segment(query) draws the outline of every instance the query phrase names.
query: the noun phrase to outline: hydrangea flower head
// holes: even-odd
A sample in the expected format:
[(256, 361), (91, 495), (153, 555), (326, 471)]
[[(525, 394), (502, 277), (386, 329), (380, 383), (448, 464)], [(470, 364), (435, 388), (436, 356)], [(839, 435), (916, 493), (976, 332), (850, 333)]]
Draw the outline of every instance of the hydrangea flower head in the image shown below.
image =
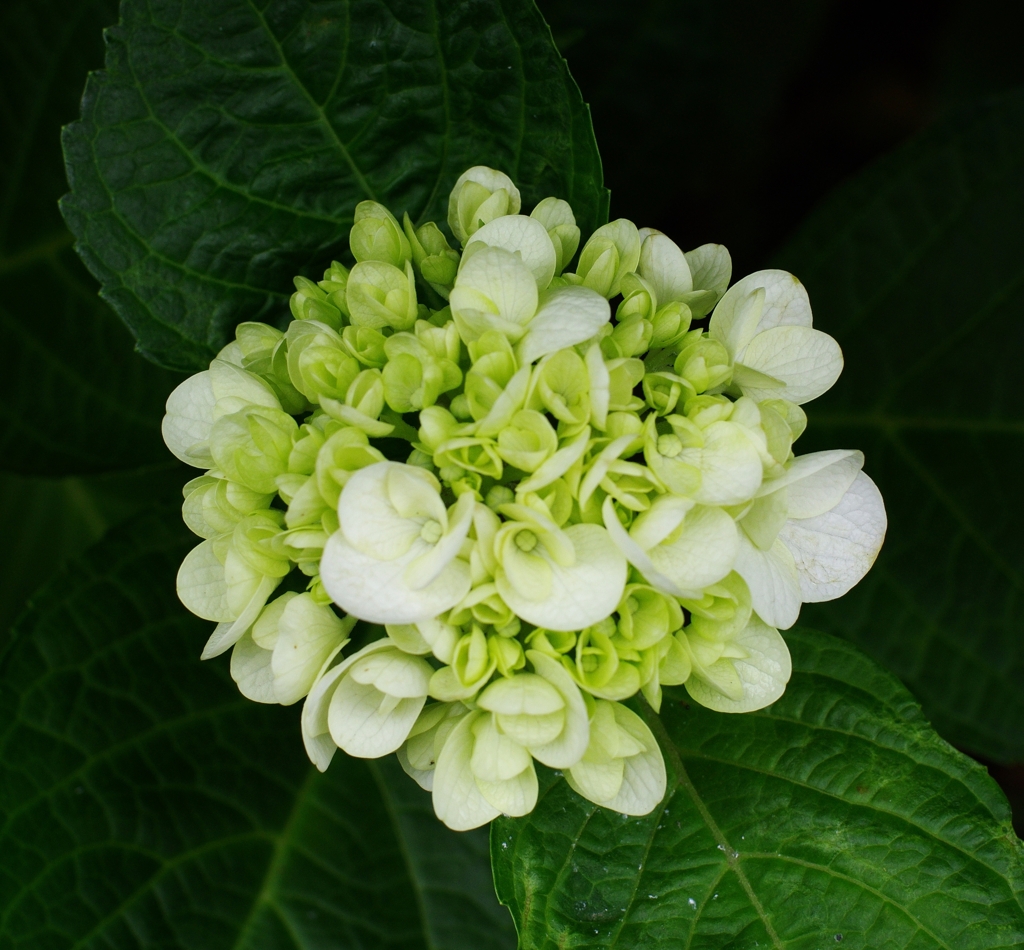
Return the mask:
[(350, 237), (353, 267), (334, 262), (319, 282), (297, 277), (288, 330), (246, 322), (208, 368), (182, 383), (169, 397), (162, 432), (172, 453), (205, 473), (185, 484), (184, 520), (202, 540), (178, 571), (178, 594), (190, 611), (217, 624), (202, 657), (231, 651), (231, 673), (244, 695), (260, 703), (303, 703), (302, 737), (311, 760), (323, 771), (338, 749), (363, 758), (396, 753), (406, 772), (432, 793), (437, 816), (456, 830), (531, 811), (539, 794), (535, 762), (562, 771), (573, 790), (599, 805), (632, 815), (648, 814), (666, 794), (663, 753), (633, 697), (659, 710), (664, 686), (684, 686), (694, 701), (724, 713), (750, 712), (775, 702), (792, 670), (781, 630), (795, 623), (802, 603), (840, 597), (863, 577), (879, 552), (886, 528), (885, 507), (856, 450), (794, 453), (807, 421), (801, 406), (832, 387), (843, 366), (835, 340), (813, 328), (807, 292), (794, 276), (772, 269), (730, 285), (732, 263), (724, 246), (709, 244), (684, 253), (666, 234), (620, 219), (603, 225), (583, 243), (569, 203), (548, 197), (525, 215), (516, 185), (502, 172), (478, 165), (460, 176), (451, 194), (447, 224), (455, 243), (432, 221), (418, 227), (374, 201), (358, 205)]

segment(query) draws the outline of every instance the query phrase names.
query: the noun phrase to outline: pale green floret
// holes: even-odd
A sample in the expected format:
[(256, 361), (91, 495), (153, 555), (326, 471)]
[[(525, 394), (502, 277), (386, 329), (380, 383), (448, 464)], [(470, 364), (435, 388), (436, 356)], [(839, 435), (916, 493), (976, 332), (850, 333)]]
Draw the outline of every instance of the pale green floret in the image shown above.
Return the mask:
[(310, 595), (287, 592), (266, 606), (251, 629), (233, 647), (231, 659), (231, 674), (243, 695), (258, 702), (289, 705), (306, 696), (325, 662), (343, 648), (348, 641), (348, 634), (356, 621), (352, 616), (340, 619), (329, 607), (318, 605)]
[(519, 191), (508, 176), (501, 172), (484, 166), (474, 166), (462, 174), (456, 182), (450, 195), (448, 209), (448, 224), (459, 243), (463, 245), (481, 227), (500, 216), (517, 214), (521, 206), (521, 197)]
[(428, 222), (415, 230), (407, 213), (403, 220), (404, 232), (410, 243), (413, 261), (421, 277), (444, 299), (448, 299), (457, 272), (460, 259), (459, 253), (451, 248), (443, 234), (434, 222)]
[(556, 252), (555, 275), (560, 275), (577, 251), (581, 236), (575, 217), (568, 202), (554, 197), (549, 197), (542, 200), (531, 212), (531, 217), (539, 221), (545, 228)]
[[(840, 597), (866, 574), (885, 536), (885, 506), (857, 451), (792, 452), (808, 421), (800, 405), (829, 388), (843, 365), (837, 343), (813, 328), (805, 288), (783, 271), (760, 271), (729, 287), (732, 262), (724, 246), (707, 244), (685, 253), (666, 235), (619, 218), (589, 235), (570, 274), (581, 236), (569, 203), (551, 196), (524, 214), (516, 187), (503, 173), (478, 165), (461, 176), (450, 196), (449, 221), (461, 254), (431, 221), (418, 227), (373, 200), (359, 203), (351, 232), (352, 271), (334, 261), (318, 283), (297, 277), (288, 330), (244, 322), (206, 370), (185, 380), (169, 397), (161, 432), (176, 457), (206, 472), (185, 485), (182, 517), (202, 541), (181, 563), (177, 592), (189, 611), (216, 623), (202, 658), (232, 650), (231, 673), (243, 694), (259, 702), (291, 704), (305, 696), (301, 730), (309, 758), (323, 771), (337, 749), (372, 758), (397, 750), (403, 769), (432, 794), (436, 813), (452, 829), (476, 828), (499, 814), (526, 815), (538, 799), (536, 761), (564, 772), (571, 787), (597, 804), (626, 814), (647, 815), (664, 797), (667, 774), (647, 723), (620, 703), (640, 693), (657, 713), (668, 687), (685, 686), (694, 701), (723, 712), (759, 710), (782, 695), (792, 668), (781, 630), (796, 622), (802, 603)], [(350, 632), (358, 621), (385, 625), (387, 635), (344, 657)], [(288, 574), (287, 593), (269, 600)]]
[(411, 261), (406, 261), (403, 269), (381, 261), (366, 261), (356, 264), (349, 275), (346, 292), (346, 300), (353, 326), (379, 329), (390, 327), (396, 330), (406, 330), (412, 327), (418, 315), (418, 308), (414, 276)]
[(356, 207), (353, 226), (350, 232), (350, 249), (357, 262), (372, 261), (383, 262), (404, 270), (406, 264), (413, 256), (409, 241), (395, 217), (381, 204), (369, 200), (360, 202)]
[(594, 290), (602, 296), (609, 299), (620, 293), (624, 278), (635, 271), (640, 258), (641, 242), (639, 231), (633, 223), (625, 219), (618, 219), (599, 228), (589, 239), (581, 252), (576, 274), (585, 286)]

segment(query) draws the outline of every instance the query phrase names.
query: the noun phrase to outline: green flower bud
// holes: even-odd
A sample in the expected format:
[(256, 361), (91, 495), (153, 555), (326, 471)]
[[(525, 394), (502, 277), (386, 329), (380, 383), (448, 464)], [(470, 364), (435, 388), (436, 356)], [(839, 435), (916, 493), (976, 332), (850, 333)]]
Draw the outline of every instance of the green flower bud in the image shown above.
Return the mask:
[(299, 569), (304, 575), (312, 577), (319, 576), (319, 565), (329, 536), (336, 527), (329, 531), (320, 525), (313, 524), (294, 528), (282, 533), (276, 540), (276, 545)]
[(343, 323), (342, 310), (328, 299), (328, 295), (314, 283), (306, 278), (297, 276), (293, 279), (296, 290), (290, 299), (290, 308), (295, 320), (315, 320), (325, 324), (336, 330), (340, 329)]
[(289, 327), (286, 335), (288, 376), (293, 386), (313, 404), (320, 405), (322, 398), (343, 399), (349, 387), (360, 372), (360, 363), (350, 354), (337, 333), (326, 325), (313, 321), (294, 321)]
[(668, 636), (653, 646), (642, 652), (639, 666), (641, 681), (641, 691), (656, 712), (660, 712), (662, 697), (662, 686), (681, 685), (687, 681), (693, 669), (689, 653), (684, 647), (679, 636)]
[(560, 661), (562, 656), (571, 653), (577, 644), (577, 633), (568, 631), (555, 631), (539, 628), (527, 635), (526, 642), (529, 647), (555, 659)]
[(428, 222), (414, 230), (411, 220), (406, 212), (403, 221), (403, 228), (411, 247), (413, 261), (421, 277), (447, 301), (458, 270), (459, 258), (458, 252), (451, 248), (443, 234), (434, 222)]
[(433, 344), (433, 349), (442, 348), (444, 354), (451, 348), (445, 346), (447, 334), (443, 329), (430, 327), (421, 320), (420, 324), (429, 328), (415, 335), (410, 333), (397, 333), (386, 340), (385, 349), (388, 359), (383, 371), (385, 397), (389, 406), (397, 412), (402, 413), (419, 410), (434, 404), (441, 393), (457, 387), (462, 383), (462, 374), (456, 362), (444, 356), (438, 358), (423, 341)]
[(347, 303), (353, 325), (378, 329), (389, 327), (399, 330), (411, 329), (417, 319), (418, 311), (414, 275), (411, 262), (407, 261), (403, 270), (391, 264), (378, 261), (365, 261), (356, 264), (349, 276), (346, 293)]
[(440, 753), (449, 735), (468, 710), (461, 702), (449, 703), (434, 703), (426, 706), (414, 726), (405, 745), (398, 752), (397, 757), (404, 770), (426, 790), (431, 791), (433, 783), (433, 774)]
[(359, 429), (350, 427), (339, 430), (327, 439), (317, 455), (315, 477), (318, 492), (330, 508), (336, 509), (342, 489), (354, 471), (385, 459), (383, 454), (371, 445), (365, 433)]
[(276, 477), (288, 470), (289, 456), (298, 433), (298, 426), (294, 419), (282, 411), (256, 406), (217, 419), (211, 431), (210, 448), (216, 466), (230, 479), (257, 493), (266, 494), (277, 492)]
[(496, 670), (501, 676), (508, 677), (512, 676), (515, 672), (524, 668), (526, 663), (525, 653), (522, 644), (516, 639), (498, 635), (488, 638), (488, 649), (495, 663)]
[(406, 262), (413, 258), (410, 243), (397, 220), (384, 206), (374, 201), (364, 200), (356, 206), (349, 242), (351, 251), (357, 262), (372, 261), (383, 262), (404, 270)]
[(505, 462), (523, 471), (532, 473), (558, 450), (558, 438), (550, 423), (542, 413), (531, 410), (521, 410), (514, 415), (511, 422), (499, 434), (497, 444), (497, 452)]
[[(454, 467), (486, 477), (501, 479), (503, 465), (494, 440), (482, 437), (464, 436), (457, 436), (442, 443), (435, 452), (433, 457), (434, 463), (442, 471), (442, 479), (448, 481), (444, 478), (443, 471), (445, 467)], [(473, 490), (478, 490), (479, 485), (475, 485)]]
[(618, 608), (619, 617), (617, 627), (618, 635), (635, 650), (642, 651), (654, 646), (683, 626), (683, 613), (677, 601), (645, 584), (628, 584)]
[[(654, 328), (650, 320), (635, 314), (619, 322), (615, 327), (609, 337), (602, 341), (602, 349), (610, 358), (621, 357), (633, 357), (647, 352), (650, 346)], [(605, 341), (609, 341), (615, 352), (609, 353), (605, 346)]]
[(474, 625), (470, 632), (461, 637), (455, 648), (450, 665), (434, 672), (430, 680), (429, 692), (431, 696), (446, 702), (469, 699), (481, 690), (490, 679), (498, 665), (488, 646), (488, 640), (480, 626)]
[(689, 382), (698, 394), (726, 385), (732, 376), (732, 365), (727, 351), (724, 345), (706, 335), (701, 335), (685, 344), (676, 358), (674, 365), (676, 374)]
[(637, 318), (652, 321), (657, 310), (657, 298), (654, 288), (646, 281), (635, 273), (628, 273), (623, 276), (620, 289), (623, 298), (616, 310), (616, 320), (622, 322), (632, 318)]
[(292, 416), (308, 410), (309, 404), (304, 396), (292, 385), (287, 370), (287, 345), (284, 334), (280, 331), (263, 323), (247, 322), (236, 326), (236, 339), (241, 355), (241, 367), (258, 376), (270, 385), (284, 410)]
[[(496, 331), (489, 331), (468, 346), (473, 365), (466, 375), (465, 394), (469, 411), (475, 420), (483, 420), (489, 415), (519, 368), (510, 343), (504, 335)], [(515, 411), (519, 406), (512, 406), (511, 411)]]
[(268, 508), (273, 498), (272, 494), (258, 493), (227, 479), (205, 475), (189, 481), (183, 488), (185, 499), (182, 509), (184, 521), (193, 532), (204, 538), (212, 538), (231, 532), (239, 521), (247, 515), (259, 510)]
[(322, 413), (310, 417), (308, 421), (301, 426), (289, 457), (288, 472), (301, 475), (311, 475), (315, 469), (318, 452), (327, 438), (342, 426), (339, 422)]
[(548, 233), (556, 252), (556, 263), (555, 274), (559, 275), (575, 254), (580, 242), (581, 234), (570, 206), (566, 201), (552, 197), (544, 198), (529, 215), (542, 223)]
[(324, 273), (324, 279), (318, 282), (318, 286), (327, 296), (328, 301), (342, 313), (346, 318), (349, 316), (347, 307), (346, 292), (349, 273), (349, 269), (337, 261), (332, 261), (331, 265)]
[(591, 408), (589, 392), (590, 384), (587, 368), (583, 359), (574, 349), (563, 349), (542, 360), (535, 369), (531, 381), (532, 395), (527, 405), (529, 409), (545, 409), (562, 422), (578, 425), (587, 423), (590, 417)]
[(644, 379), (645, 369), (642, 360), (631, 358), (622, 358), (607, 361), (609, 377), (609, 411), (614, 412), (620, 411), (633, 412), (643, 408), (644, 401), (633, 394), (634, 388)]
[(773, 411), (783, 418), (790, 429), (792, 442), (796, 441), (806, 429), (807, 423), (807, 416), (800, 406), (790, 401), (783, 399), (772, 399), (759, 403), (763, 409)]
[(684, 403), (695, 394), (693, 387), (687, 380), (672, 373), (666, 372), (648, 372), (642, 380), (645, 403), (659, 415), (664, 416), (670, 414), (675, 411), (681, 399)]
[(562, 657), (562, 664), (583, 690), (605, 699), (625, 699), (637, 692), (640, 685), (639, 671), (635, 665), (621, 660), (611, 637), (615, 630), (615, 623), (609, 618), (578, 633), (574, 663), (567, 657)]
[(386, 362), (387, 358), (384, 347), (386, 337), (377, 330), (370, 327), (362, 327), (350, 326), (345, 328), (342, 334), (342, 339), (346, 350), (364, 366), (369, 368), (382, 369)]
[(509, 177), (501, 172), (484, 166), (474, 166), (462, 174), (456, 182), (450, 195), (448, 209), (448, 224), (459, 243), (465, 245), (469, 237), (484, 225), (501, 216), (518, 213), (521, 207), (520, 193)]
[(653, 330), (650, 342), (650, 348), (660, 348), (676, 346), (681, 342), (689, 330), (693, 317), (690, 307), (682, 301), (672, 301), (659, 308), (652, 318)]
[(641, 244), (639, 232), (635, 225), (626, 219), (618, 219), (599, 228), (588, 240), (581, 253), (576, 273), (582, 280), (583, 284), (609, 299), (620, 293), (624, 276), (634, 272), (639, 261)]
[(255, 572), (268, 577), (284, 577), (292, 569), (287, 553), (282, 550), (278, 540), (284, 529), (284, 513), (275, 509), (267, 509), (247, 516), (236, 525), (231, 536), (231, 550)]

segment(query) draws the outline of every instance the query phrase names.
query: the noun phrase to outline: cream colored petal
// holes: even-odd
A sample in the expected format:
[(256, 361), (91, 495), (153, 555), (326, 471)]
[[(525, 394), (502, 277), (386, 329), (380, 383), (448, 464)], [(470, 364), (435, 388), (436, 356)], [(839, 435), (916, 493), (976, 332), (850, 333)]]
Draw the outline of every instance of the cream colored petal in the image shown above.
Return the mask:
[(502, 813), (486, 800), (480, 790), (470, 767), (474, 738), (472, 728), (477, 718), (484, 714), (477, 712), (465, 716), (452, 730), (440, 752), (435, 770), (432, 797), (436, 815), (448, 827), (457, 831), (469, 830), (486, 824)]
[(539, 220), (528, 216), (512, 214), (497, 218), (477, 230), (469, 239), (466, 245), (467, 253), (472, 254), (472, 245), (478, 243), (503, 249), (514, 254), (519, 254), (523, 263), (534, 276), (539, 290), (545, 289), (550, 283), (556, 269), (557, 253), (545, 227)]
[(748, 712), (763, 708), (777, 700), (783, 693), (792, 673), (792, 665), (788, 647), (778, 631), (754, 616), (734, 641), (747, 656), (731, 660), (743, 686), (743, 698), (738, 700), (731, 699), (701, 679), (695, 671), (686, 682), (687, 691), (696, 702), (720, 712), (737, 713)]
[(802, 601), (800, 576), (792, 554), (780, 537), (769, 551), (761, 551), (740, 531), (740, 541), (734, 569), (746, 582), (750, 590), (753, 609), (765, 622), (778, 629), (789, 629), (798, 618)]
[(256, 702), (272, 704), (277, 702), (274, 686), (274, 678), (271, 666), (272, 651), (261, 648), (252, 638), (251, 634), (247, 632), (233, 647), (230, 663), (230, 674), (244, 696)]
[(842, 596), (863, 578), (875, 561), (884, 540), (887, 524), (884, 502), (876, 486), (866, 474), (860, 471), (838, 505), (817, 517), (789, 521), (780, 533), (780, 541), (792, 555), (798, 573), (802, 599), (807, 602), (822, 602)]
[(637, 273), (652, 286), (655, 292), (658, 305), (662, 306), (671, 301), (682, 299), (683, 295), (690, 292), (694, 286), (686, 256), (678, 246), (662, 232), (651, 231), (644, 236), (637, 269)]
[(565, 724), (558, 738), (549, 743), (529, 747), (531, 754), (539, 761), (552, 768), (561, 769), (567, 768), (579, 761), (585, 752), (590, 740), (589, 720), (586, 705), (579, 688), (561, 664), (545, 654), (532, 650), (527, 652), (527, 658), (538, 674), (550, 683), (559, 693), (564, 702)]
[(216, 402), (209, 370), (191, 376), (176, 387), (166, 401), (166, 413), (162, 421), (161, 432), (166, 445), (175, 456), (187, 464), (201, 468), (212, 468), (214, 464), (209, 449), (208, 442), (213, 424)]
[(780, 326), (757, 333), (739, 359), (742, 364), (785, 383), (785, 388), (780, 391), (777, 387), (742, 386), (744, 393), (757, 401), (781, 397), (798, 404), (803, 404), (817, 398), (833, 386), (843, 369), (843, 356), (838, 343), (829, 335), (805, 326)]
[(525, 334), (516, 346), (516, 356), (520, 365), (530, 364), (544, 356), (584, 342), (597, 334), (610, 319), (611, 314), (608, 301), (595, 291), (583, 286), (568, 286), (555, 289), (544, 296), (535, 315), (529, 323)]
[(698, 506), (687, 513), (678, 536), (652, 548), (647, 552), (653, 565), (658, 572), (671, 580), (676, 587), (687, 590), (699, 590), (724, 578), (733, 570), (739, 548), (739, 533), (733, 519), (721, 508)]

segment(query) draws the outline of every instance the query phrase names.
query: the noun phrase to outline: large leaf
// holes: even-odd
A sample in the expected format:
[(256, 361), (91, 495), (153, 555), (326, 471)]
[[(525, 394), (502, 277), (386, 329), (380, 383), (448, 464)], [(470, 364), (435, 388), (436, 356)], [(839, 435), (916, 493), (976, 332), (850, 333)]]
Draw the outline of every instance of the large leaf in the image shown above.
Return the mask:
[(167, 458), (158, 433), (162, 404), (176, 378), (133, 357), (131, 337), (96, 295), (96, 285), (71, 249), (72, 238), (60, 217), (56, 202), (66, 188), (60, 149), (60, 125), (74, 117), (86, 71), (102, 62), (101, 28), (117, 15), (114, 0), (13, 0), (0, 6), (0, 180), (0, 330), (4, 340), (4, 368), (0, 375), (0, 469), (22, 473), (67, 474), (121, 469)]
[(879, 484), (889, 512), (889, 533), (877, 565), (841, 605), (807, 606), (804, 620), (850, 638), (903, 678), (937, 728), (948, 740), (996, 759), (1024, 759), (1024, 559), (1024, 507), (1020, 502), (1020, 473), (1024, 466), (1024, 391), (1020, 386), (1019, 354), (1024, 348), (1024, 94), (1014, 94), (964, 108), (848, 185), (814, 216), (778, 261), (806, 282), (818, 326), (836, 337), (845, 351), (846, 369), (835, 389), (809, 407), (810, 424), (799, 451), (838, 446), (864, 448), (868, 471)]
[(552, 193), (571, 201), (585, 231), (604, 221), (607, 201), (588, 112), (532, 0), (442, 0), (429, 4), (413, 0), (124, 0), (120, 24), (107, 32), (107, 69), (89, 78), (80, 121), (69, 127), (64, 140), (71, 191), (62, 206), (87, 266), (103, 282), (103, 293), (133, 331), (144, 354), (167, 365), (190, 370), (207, 363), (236, 323), (245, 319), (275, 320), (283, 311), (295, 273), (318, 277), (325, 263), (344, 252), (355, 203), (373, 197), (416, 219), (445, 219), (448, 192), (463, 169), (479, 162), (504, 169), (519, 183), (528, 204)]
[(551, 781), (531, 816), (494, 822), (491, 846), (499, 894), (518, 920), (522, 950), (544, 947), (730, 950), (759, 947), (780, 950), (817, 950), (841, 942), (844, 950), (988, 950), (1021, 946), (1024, 941), (1024, 862), (1003, 795), (982, 768), (939, 739), (903, 687), (844, 641), (804, 629), (789, 633), (795, 673), (785, 695), (769, 709), (742, 715), (719, 714), (687, 702), (676, 691), (650, 721), (666, 753), (671, 782), (666, 800), (648, 818), (629, 818), (594, 806), (574, 794), (563, 780)]
[(175, 460), (169, 460), (163, 464), (140, 470), (82, 477), (76, 476), (59, 479), (21, 476), (0, 472), (0, 522), (4, 527), (4, 545), (11, 555), (6, 558), (0, 577), (0, 654), (6, 644), (11, 624), (31, 595), (71, 558), (81, 554), (112, 527), (154, 504), (180, 498), (180, 487), (189, 476), (186, 467)]
[(119, 528), (37, 596), (35, 608), (19, 622), (18, 638), (0, 666), (0, 946), (3, 950), (75, 948), (322, 950), (345, 947), (498, 950), (510, 946), (511, 922), (494, 898), (486, 860), (487, 836), (451, 834), (433, 818), (429, 800), (393, 763), (368, 763), (339, 756), (323, 776), (304, 759), (296, 709), (260, 706), (242, 698), (226, 675), (226, 662), (200, 663), (197, 656), (208, 630), (175, 603), (173, 573), (188, 545), (170, 512)]

